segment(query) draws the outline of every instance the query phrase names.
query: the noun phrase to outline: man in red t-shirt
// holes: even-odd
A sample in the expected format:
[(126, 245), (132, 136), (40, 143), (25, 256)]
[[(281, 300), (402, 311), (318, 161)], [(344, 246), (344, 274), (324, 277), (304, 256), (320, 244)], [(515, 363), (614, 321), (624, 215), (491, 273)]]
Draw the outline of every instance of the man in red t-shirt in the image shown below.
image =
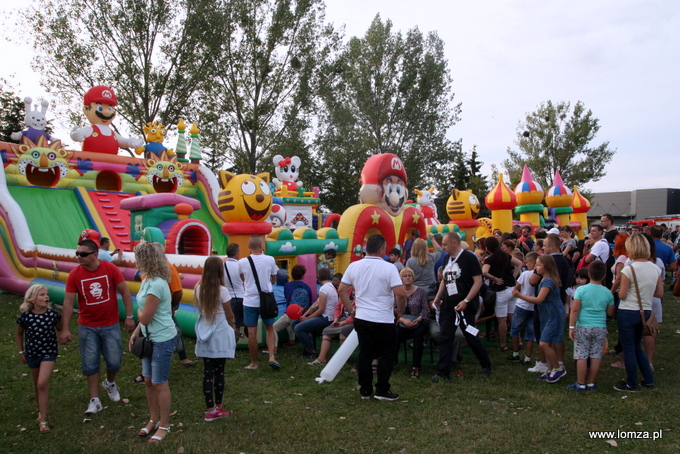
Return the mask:
[(72, 340), (69, 324), (73, 309), (76, 293), (78, 297), (78, 333), (81, 358), (82, 374), (87, 377), (89, 392), (91, 397), (86, 414), (95, 414), (103, 408), (98, 396), (100, 353), (106, 362), (107, 378), (102, 384), (111, 400), (118, 401), (120, 397), (115, 381), (115, 377), (122, 364), (122, 342), (119, 321), (118, 301), (116, 291), (120, 292), (125, 308), (126, 316), (125, 327), (128, 332), (132, 332), (135, 327), (132, 312), (132, 303), (131, 296), (121, 272), (116, 266), (105, 261), (100, 261), (97, 256), (98, 250), (97, 244), (91, 240), (84, 240), (78, 243), (76, 254), (79, 266), (71, 271), (67, 279), (62, 314), (63, 328), (60, 333), (60, 342), (66, 344)]

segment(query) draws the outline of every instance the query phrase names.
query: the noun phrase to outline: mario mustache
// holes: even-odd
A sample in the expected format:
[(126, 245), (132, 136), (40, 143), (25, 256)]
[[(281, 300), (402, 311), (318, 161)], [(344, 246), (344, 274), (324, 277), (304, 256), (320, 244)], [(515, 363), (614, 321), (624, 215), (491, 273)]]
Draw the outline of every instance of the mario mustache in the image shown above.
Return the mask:
[(99, 118), (106, 121), (110, 120), (114, 118), (116, 114), (115, 111), (110, 115), (108, 115), (108, 116), (99, 111), (95, 111), (95, 115)]

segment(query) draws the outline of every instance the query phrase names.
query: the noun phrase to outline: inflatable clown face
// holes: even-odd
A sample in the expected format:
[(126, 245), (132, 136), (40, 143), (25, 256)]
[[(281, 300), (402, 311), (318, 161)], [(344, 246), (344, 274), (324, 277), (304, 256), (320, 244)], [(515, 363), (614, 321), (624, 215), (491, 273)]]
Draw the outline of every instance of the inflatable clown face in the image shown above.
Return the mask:
[(372, 156), (367, 161), (362, 170), (361, 177), (362, 186), (360, 192), (360, 198), (363, 203), (378, 205), (389, 214), (397, 217), (403, 210), (404, 205), (408, 197), (406, 173), (401, 159), (393, 154), (386, 153)]

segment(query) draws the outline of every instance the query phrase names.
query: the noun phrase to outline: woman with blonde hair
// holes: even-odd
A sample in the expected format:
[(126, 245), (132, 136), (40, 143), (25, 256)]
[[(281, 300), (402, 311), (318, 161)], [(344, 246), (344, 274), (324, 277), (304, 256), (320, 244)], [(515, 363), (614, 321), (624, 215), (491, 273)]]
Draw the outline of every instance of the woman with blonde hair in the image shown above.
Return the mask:
[(137, 267), (144, 277), (137, 296), (139, 324), (131, 336), (129, 343), (130, 349), (141, 331), (150, 339), (152, 347), (152, 355), (142, 359), (142, 368), (150, 417), (150, 421), (137, 434), (141, 436), (147, 436), (153, 429), (157, 431), (148, 441), (152, 442), (161, 442), (170, 431), (169, 419), (171, 404), (171, 394), (168, 382), (171, 359), (177, 342), (178, 333), (172, 317), (171, 297), (169, 283), (171, 275), (161, 244), (142, 241), (135, 248), (135, 258)]
[(398, 358), (399, 350), (401, 343), (407, 339), (414, 338), (411, 377), (416, 379), (420, 378), (421, 363), (423, 351), (424, 337), (428, 330), (430, 315), (430, 305), (428, 304), (427, 293), (421, 288), (414, 285), (414, 274), (412, 269), (405, 267), (400, 273), (406, 295), (406, 302), (403, 313), (397, 321), (396, 332), (396, 338), (397, 342), (395, 352), (395, 358)]
[(435, 252), (429, 254), (428, 249), (427, 241), (419, 238), (415, 240), (411, 249), (411, 256), (405, 264), (405, 267), (413, 270), (414, 278), (413, 285), (422, 288), (428, 296), (428, 301), (432, 301), (436, 293), (436, 288), (437, 280), (434, 267), (437, 262), (443, 254), (443, 250), (432, 234), (426, 235), (432, 242), (435, 248)]
[(627, 378), (614, 387), (617, 391), (632, 392), (638, 391), (637, 373), (638, 367), (643, 375), (642, 387), (651, 388), (655, 386), (653, 373), (647, 356), (641, 347), (642, 335), (642, 321), (641, 306), (645, 319), (649, 319), (652, 311), (652, 297), (660, 298), (664, 293), (661, 270), (653, 263), (649, 261), (651, 252), (648, 240), (642, 235), (633, 235), (625, 240), (625, 247), (629, 257), (633, 262), (622, 269), (619, 291), (620, 302), (617, 313), (617, 322), (620, 341), (622, 345)]

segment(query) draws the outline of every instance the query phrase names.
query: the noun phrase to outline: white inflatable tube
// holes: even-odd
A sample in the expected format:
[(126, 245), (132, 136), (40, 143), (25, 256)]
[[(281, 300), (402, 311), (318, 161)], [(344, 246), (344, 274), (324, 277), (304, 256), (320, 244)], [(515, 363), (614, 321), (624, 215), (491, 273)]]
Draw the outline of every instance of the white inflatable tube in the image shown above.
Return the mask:
[(314, 379), (319, 383), (330, 382), (334, 380), (340, 370), (358, 346), (358, 337), (355, 330), (353, 330), (337, 351), (328, 362), (320, 373), (320, 377)]

